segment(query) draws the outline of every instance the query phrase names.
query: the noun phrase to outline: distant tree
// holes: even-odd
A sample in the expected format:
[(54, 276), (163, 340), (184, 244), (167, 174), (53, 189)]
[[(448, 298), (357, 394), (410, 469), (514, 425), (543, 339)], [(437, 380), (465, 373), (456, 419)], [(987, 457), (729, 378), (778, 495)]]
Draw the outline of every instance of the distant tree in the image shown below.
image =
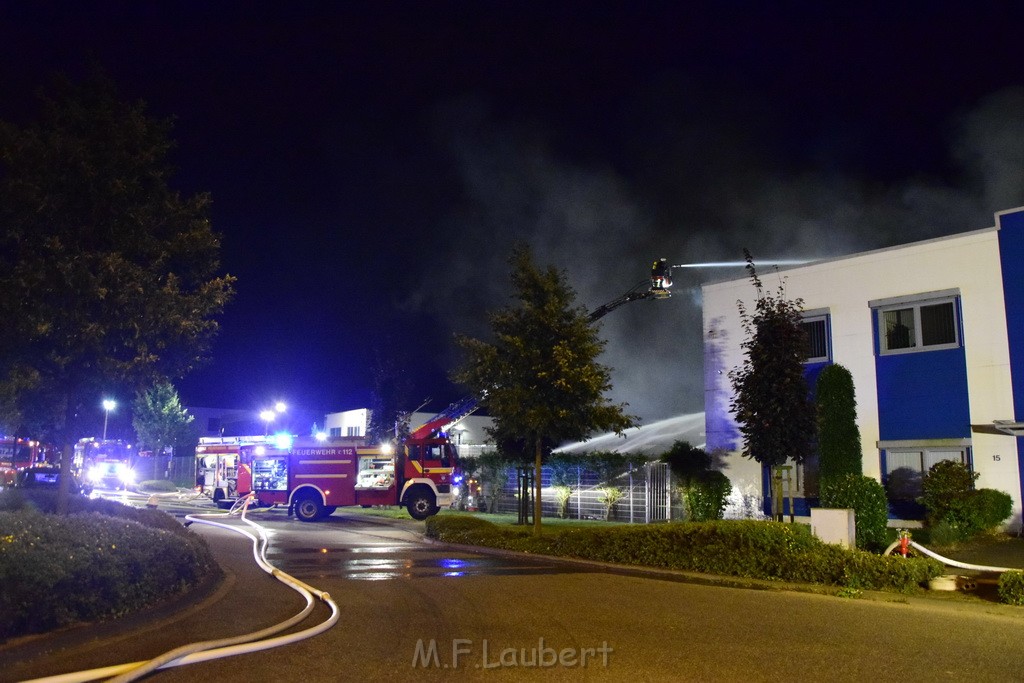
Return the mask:
[(367, 434), (373, 443), (381, 443), (406, 437), (410, 427), (407, 414), (403, 412), (408, 410), (412, 386), (410, 378), (404, 371), (392, 350), (397, 346), (386, 343), (389, 352), (378, 351), (375, 358), (373, 370), (373, 385)]
[(563, 273), (554, 268), (538, 270), (528, 247), (518, 246), (512, 256), (512, 280), (518, 305), (494, 313), (489, 317), (495, 340), (491, 343), (467, 337), (458, 337), (459, 344), (466, 353), (466, 361), (453, 375), (454, 379), (480, 396), (495, 423), (493, 434), (507, 438), (516, 435), (532, 448), (534, 464), (534, 534), (541, 534), (541, 469), (546, 451), (553, 442), (584, 439), (597, 430), (621, 432), (636, 424), (636, 419), (625, 412), (625, 405), (613, 405), (604, 396), (610, 388), (610, 370), (596, 361), (604, 347), (586, 311), (574, 304), (575, 296)]
[(182, 406), (176, 390), (170, 382), (159, 382), (149, 389), (138, 394), (133, 405), (133, 425), (140, 443), (140, 448), (144, 446), (151, 450), (154, 464), (154, 476), (158, 477), (165, 463), (165, 450), (169, 445), (175, 455), (188, 451), (189, 446), (195, 446), (194, 416), (188, 414), (187, 410)]
[(772, 467), (784, 464), (789, 458), (800, 464), (813, 450), (816, 428), (816, 410), (810, 398), (803, 365), (807, 350), (806, 334), (802, 327), (802, 299), (787, 299), (782, 285), (776, 294), (766, 293), (757, 273), (751, 255), (745, 250), (748, 271), (757, 294), (754, 313), (749, 312), (742, 301), (738, 302), (743, 328), (747, 336), (742, 345), (746, 356), (743, 364), (729, 372), (735, 394), (731, 406), (744, 439), (745, 455), (764, 465)]
[(849, 370), (841, 365), (835, 364), (824, 368), (818, 378), (815, 391), (818, 417), (819, 474), (821, 479), (848, 474), (862, 475), (862, 456), (860, 432), (856, 420), (856, 403), (853, 379)]
[(121, 102), (111, 82), (96, 74), (82, 86), (59, 81), (52, 96), (42, 96), (42, 120), (23, 128), (0, 121), (0, 320), (0, 404), (8, 423), (29, 427), (45, 439), (63, 444), (65, 466), (69, 466), (72, 444), (80, 435), (76, 419), (84, 406), (98, 403), (99, 392), (112, 386), (140, 389), (160, 379), (181, 377), (206, 359), (218, 325), (215, 319), (232, 296), (234, 277), (217, 275), (220, 243), (207, 218), (209, 196), (182, 197), (168, 186), (172, 171), (167, 162), (170, 123), (146, 116), (144, 104)]
[(486, 508), (487, 512), (493, 513), (497, 511), (497, 505), (504, 493), (505, 488), (509, 481), (511, 464), (507, 458), (497, 451), (485, 451), (477, 458), (482, 494), (487, 503)]

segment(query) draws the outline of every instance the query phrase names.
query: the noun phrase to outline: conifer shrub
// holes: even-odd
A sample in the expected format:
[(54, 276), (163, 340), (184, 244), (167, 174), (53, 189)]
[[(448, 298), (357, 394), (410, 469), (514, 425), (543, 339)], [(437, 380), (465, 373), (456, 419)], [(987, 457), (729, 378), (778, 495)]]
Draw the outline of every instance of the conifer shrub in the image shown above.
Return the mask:
[(862, 452), (860, 434), (856, 422), (856, 405), (854, 385), (851, 372), (842, 365), (835, 364), (824, 368), (819, 375), (816, 385), (816, 400), (818, 415), (819, 476), (822, 480), (832, 477), (849, 474), (862, 475)]

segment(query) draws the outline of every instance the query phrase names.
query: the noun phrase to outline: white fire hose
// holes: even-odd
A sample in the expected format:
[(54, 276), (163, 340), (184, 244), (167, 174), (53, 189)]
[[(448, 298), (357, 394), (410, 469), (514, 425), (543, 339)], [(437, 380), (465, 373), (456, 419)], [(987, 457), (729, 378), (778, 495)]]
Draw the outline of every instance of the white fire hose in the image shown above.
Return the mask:
[[(262, 630), (229, 638), (192, 643), (175, 649), (147, 661), (129, 663), (36, 679), (23, 683), (75, 683), (110, 678), (111, 683), (120, 683), (136, 680), (156, 670), (260, 651), (294, 643), (317, 635), (331, 628), (340, 618), (339, 608), (329, 595), (273, 567), (265, 558), (268, 541), (265, 530), (257, 524), (246, 518), (246, 512), (252, 494), (237, 501), (229, 512), (215, 515), (186, 515), (187, 522), (206, 524), (239, 533), (252, 540), (254, 559), (259, 567), (303, 596), (307, 603), (302, 611), (285, 621)], [(314, 596), (326, 604), (331, 610), (330, 618), (318, 625), (289, 635), (270, 637), (299, 623), (308, 617), (315, 605)], [(259, 538), (245, 529), (204, 518), (233, 516), (239, 514), (242, 521), (258, 530)]]
[[(922, 553), (947, 565), (963, 569), (987, 572), (1000, 573), (1010, 571), (1020, 571), (1020, 569), (986, 566), (966, 563), (943, 557), (919, 544), (911, 540), (907, 544), (916, 549)], [(888, 546), (883, 555), (888, 555), (901, 545), (900, 539), (898, 539)]]

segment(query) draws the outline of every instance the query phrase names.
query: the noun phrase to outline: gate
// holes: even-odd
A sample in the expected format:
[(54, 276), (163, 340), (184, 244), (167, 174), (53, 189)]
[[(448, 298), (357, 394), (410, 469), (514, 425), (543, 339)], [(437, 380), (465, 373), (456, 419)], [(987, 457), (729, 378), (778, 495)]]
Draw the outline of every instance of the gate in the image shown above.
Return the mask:
[(646, 515), (645, 522), (669, 521), (671, 517), (671, 478), (668, 464), (658, 462), (646, 464), (646, 503), (645, 507)]

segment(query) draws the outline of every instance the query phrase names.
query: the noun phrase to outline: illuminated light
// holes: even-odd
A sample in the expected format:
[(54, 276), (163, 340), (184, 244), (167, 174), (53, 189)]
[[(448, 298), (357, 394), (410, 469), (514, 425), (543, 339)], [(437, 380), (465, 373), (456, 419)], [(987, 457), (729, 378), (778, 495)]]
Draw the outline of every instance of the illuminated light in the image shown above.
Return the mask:
[(321, 442), (326, 441), (328, 437), (327, 433), (322, 431), (318, 431), (315, 435), (316, 440)]
[(324, 493), (325, 497), (326, 496), (330, 495), (331, 491), (330, 490), (326, 490)]
[(393, 448), (392, 444), (388, 443), (382, 443), (381, 446), (381, 450), (383, 454), (389, 455), (393, 453)]
[(275, 403), (274, 410), (278, 413), (282, 413), (286, 412), (287, 406), (283, 401), (278, 401)]
[(254, 449), (254, 453), (259, 456), (265, 455), (267, 449), (263, 446), (258, 446)]
[(328, 549), (326, 548), (321, 548), (320, 550), (321, 554), (325, 554), (328, 553)]
[(284, 450), (291, 448), (293, 441), (292, 435), (284, 432), (279, 432), (274, 435), (273, 442), (276, 448)]

